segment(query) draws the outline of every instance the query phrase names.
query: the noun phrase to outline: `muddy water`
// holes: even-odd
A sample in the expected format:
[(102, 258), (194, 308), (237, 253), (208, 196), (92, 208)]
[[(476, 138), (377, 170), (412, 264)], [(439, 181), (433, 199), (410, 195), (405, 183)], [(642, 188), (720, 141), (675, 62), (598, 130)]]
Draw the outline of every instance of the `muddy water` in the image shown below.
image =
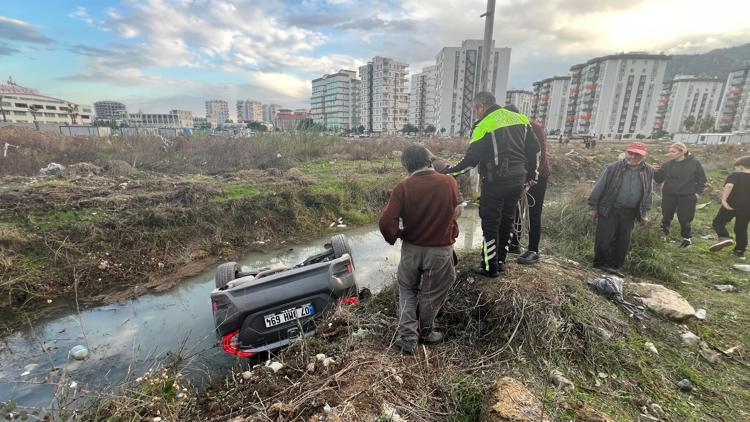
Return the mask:
[[(75, 391), (78, 396), (99, 392), (141, 375), (156, 362), (177, 354), (188, 357), (187, 371), (198, 382), (231, 366), (235, 361), (215, 345), (209, 293), (214, 288), (212, 267), (201, 274), (185, 280), (172, 290), (158, 294), (148, 294), (121, 304), (95, 307), (77, 312), (73, 301), (60, 300), (55, 303), (58, 315), (32, 324), (0, 340), (0, 401), (14, 400), (20, 406), (50, 406), (61, 376), (66, 386), (76, 383)], [(400, 247), (386, 245), (375, 225), (343, 231), (349, 239), (356, 265), (356, 277), (360, 287), (367, 287), (376, 292), (393, 279), (400, 254)], [(304, 244), (294, 245), (267, 253), (250, 253), (237, 261), (242, 265), (255, 268), (294, 265), (322, 249), (322, 245), (328, 241), (327, 237)], [(476, 246), (482, 242), (477, 209), (467, 209), (459, 221), (461, 232), (456, 247)], [(82, 362), (68, 359), (68, 351), (77, 344), (88, 345), (90, 357)]]

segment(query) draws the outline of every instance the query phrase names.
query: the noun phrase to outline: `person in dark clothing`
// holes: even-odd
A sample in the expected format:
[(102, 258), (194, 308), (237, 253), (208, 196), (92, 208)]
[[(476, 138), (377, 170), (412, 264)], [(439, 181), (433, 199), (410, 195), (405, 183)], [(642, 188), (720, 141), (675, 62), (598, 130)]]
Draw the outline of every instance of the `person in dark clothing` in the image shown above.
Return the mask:
[(625, 150), (625, 159), (609, 164), (597, 180), (588, 199), (592, 217), (597, 223), (595, 239), (595, 248), (594, 267), (621, 276), (618, 270), (624, 264), (629, 248), (631, 236), (635, 221), (639, 221), (643, 226), (647, 223), (652, 201), (652, 190), (654, 169), (644, 162), (647, 155), (647, 145), (640, 142), (632, 142)]
[[(386, 206), (379, 219), (379, 228), (386, 242), (393, 245), (399, 238), (403, 240), (397, 275), (397, 283), (399, 291), (399, 318), (398, 339), (393, 343), (405, 353), (414, 353), (418, 342), (430, 344), (442, 341), (445, 335), (434, 330), (434, 320), (446, 297), (450, 287), (455, 280), (455, 273), (453, 257), (453, 245), (458, 234), (457, 216), (462, 202), (459, 196), (457, 183), (454, 178), (440, 174), (431, 167), (432, 155), (423, 145), (410, 145), (402, 152), (402, 164), (411, 175), (395, 187)], [(401, 219), (403, 226), (398, 225)]]
[[(750, 221), (750, 156), (745, 156), (738, 159), (735, 163), (735, 172), (727, 177), (722, 194), (722, 205), (713, 221), (713, 227), (719, 237), (719, 242), (711, 246), (710, 250), (713, 252), (721, 250), (728, 246), (735, 245), (734, 255), (739, 258), (743, 258), (748, 244), (748, 225)], [(734, 217), (735, 221), (734, 230), (736, 239), (736, 243), (729, 236), (726, 226)]]
[(701, 163), (689, 153), (685, 144), (678, 142), (670, 145), (667, 156), (671, 159), (661, 167), (655, 166), (654, 180), (658, 183), (663, 183), (662, 192), (662, 220), (661, 227), (664, 234), (668, 236), (671, 223), (676, 211), (681, 230), (682, 241), (680, 247), (688, 247), (692, 245), (692, 239), (691, 223), (694, 217), (698, 195), (703, 191), (707, 180)]
[(465, 172), (478, 164), (481, 182), (480, 213), (483, 234), (482, 263), (473, 269), (475, 273), (490, 277), (496, 277), (503, 271), (515, 215), (516, 205), (525, 185), (537, 182), (540, 147), (527, 116), (499, 107), (496, 103), (495, 97), (489, 92), (479, 92), (473, 100), (473, 112), (480, 120), (473, 126), (469, 148), (464, 157), (457, 165), (443, 171), (454, 176)]
[[(527, 250), (520, 255), (516, 261), (520, 264), (535, 264), (539, 262), (539, 245), (541, 237), (541, 226), (543, 205), (547, 187), (547, 183), (550, 172), (547, 137), (544, 132), (544, 127), (532, 121), (531, 125), (535, 135), (540, 145), (539, 177), (536, 183), (531, 183), (526, 192), (529, 202), (528, 214), (529, 220), (529, 241)], [(522, 233), (514, 230), (509, 248), (509, 252), (522, 252), (520, 241)], [(512, 103), (504, 107), (512, 112), (518, 112), (518, 109)], [(516, 227), (521, 224), (521, 217), (517, 212), (516, 219)]]

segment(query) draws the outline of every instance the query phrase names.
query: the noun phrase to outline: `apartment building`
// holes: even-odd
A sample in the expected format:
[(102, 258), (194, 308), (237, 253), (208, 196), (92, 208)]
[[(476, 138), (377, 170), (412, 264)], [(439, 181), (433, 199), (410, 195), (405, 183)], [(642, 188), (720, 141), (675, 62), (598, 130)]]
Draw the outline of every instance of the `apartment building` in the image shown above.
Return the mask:
[(725, 83), (724, 91), (716, 125), (716, 129), (721, 132), (750, 131), (750, 65), (730, 72)]
[(329, 130), (336, 131), (349, 131), (359, 126), (359, 110), (360, 82), (355, 71), (342, 69), (336, 73), (324, 75), (312, 81), (311, 107), (310, 111), (314, 122)]
[(566, 114), (566, 126), (572, 135), (602, 136), (614, 139), (627, 139), (650, 136), (653, 130), (666, 67), (671, 56), (660, 54), (650, 54), (643, 52), (631, 52), (599, 57), (571, 68), (571, 95), (568, 99), (568, 110)]
[(216, 122), (216, 124), (220, 126), (229, 120), (229, 110), (227, 101), (221, 100), (210, 100), (205, 102), (206, 112), (206, 117), (214, 119)]
[(543, 126), (548, 134), (557, 134), (564, 130), (565, 126), (566, 110), (568, 103), (568, 98), (571, 76), (555, 76), (533, 83), (533, 95), (530, 118), (541, 126)]
[(274, 124), (276, 115), (281, 108), (282, 110), (282, 106), (277, 104), (263, 104), (262, 109), (263, 121), (269, 123)]
[(532, 106), (534, 95), (534, 93), (530, 91), (517, 89), (508, 90), (505, 99), (505, 104), (512, 104), (516, 106), (522, 114), (530, 116), (532, 111)]
[[(481, 76), (482, 70), (483, 40), (464, 40), (460, 47), (445, 47), (437, 54), (436, 59), (435, 117), (437, 130), (451, 136), (468, 134), (475, 119), (472, 110), (472, 101), (475, 94), (481, 91)], [(499, 103), (506, 98), (507, 83), (509, 70), (511, 48), (495, 48), (493, 40), (489, 67), (488, 90), (493, 93)]]
[(137, 127), (166, 128), (183, 128), (180, 124), (179, 115), (174, 114), (144, 113), (140, 111), (138, 112), (129, 114), (128, 120), (130, 125)]
[(669, 133), (676, 133), (688, 130), (685, 124), (686, 120), (699, 121), (706, 119), (714, 119), (721, 101), (724, 81), (716, 78), (703, 78), (687, 75), (677, 75), (673, 80), (664, 82), (658, 101), (656, 117), (654, 123), (654, 131), (662, 130)]
[(98, 101), (93, 104), (96, 117), (96, 120), (101, 121), (110, 121), (110, 122), (126, 120), (128, 116), (127, 107), (122, 102), (110, 101), (106, 100), (104, 101)]
[(181, 128), (194, 128), (194, 120), (192, 110), (185, 110), (174, 109), (170, 111), (170, 114), (176, 115), (178, 119), (178, 123)]
[(259, 122), (263, 121), (263, 110), (262, 103), (258, 101), (250, 100), (239, 100), (236, 104), (237, 118), (237, 122)]
[(405, 91), (406, 77), (408, 70), (408, 65), (389, 58), (376, 56), (367, 64), (359, 68), (360, 84), (360, 125), (364, 127), (367, 132), (386, 134), (396, 134), (408, 121), (408, 97)]
[(422, 72), (412, 75), (410, 87), (408, 117), (408, 122), (417, 127), (421, 133), (430, 125), (437, 129), (436, 120), (435, 98), (436, 78), (436, 65), (424, 67)]
[(93, 120), (93, 114), (91, 106), (77, 104), (72, 102), (39, 94), (37, 90), (21, 86), (9, 78), (6, 84), (0, 83), (0, 122), (30, 123), (63, 124), (91, 124)]

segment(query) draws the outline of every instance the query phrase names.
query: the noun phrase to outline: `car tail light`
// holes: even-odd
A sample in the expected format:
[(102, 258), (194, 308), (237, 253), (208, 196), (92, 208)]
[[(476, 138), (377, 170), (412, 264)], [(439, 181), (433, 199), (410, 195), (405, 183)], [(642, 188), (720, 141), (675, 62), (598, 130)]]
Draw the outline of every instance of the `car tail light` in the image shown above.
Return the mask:
[(245, 352), (237, 349), (237, 340), (240, 330), (238, 329), (226, 335), (222, 338), (222, 344), (224, 351), (230, 354), (241, 357), (250, 357), (255, 355), (255, 353), (249, 352)]
[(355, 296), (351, 297), (340, 298), (339, 301), (340, 304), (347, 304), (351, 305), (358, 304), (359, 302), (359, 298)]
[(344, 273), (352, 273), (354, 269), (352, 264), (353, 263), (349, 262), (347, 264), (341, 263), (337, 264), (334, 268), (334, 274), (337, 275)]

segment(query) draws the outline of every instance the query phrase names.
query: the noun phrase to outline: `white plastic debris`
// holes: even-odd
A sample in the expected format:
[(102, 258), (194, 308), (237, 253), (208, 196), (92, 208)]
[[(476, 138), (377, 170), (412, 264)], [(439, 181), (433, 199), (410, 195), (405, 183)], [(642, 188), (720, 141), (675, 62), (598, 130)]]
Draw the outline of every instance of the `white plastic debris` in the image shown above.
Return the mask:
[(84, 360), (88, 357), (89, 353), (89, 351), (85, 346), (81, 345), (75, 345), (69, 352), (69, 358), (71, 358), (75, 360)]
[(274, 361), (268, 365), (272, 370), (275, 374), (277, 372), (285, 366), (282, 363)]
[(250, 371), (245, 371), (241, 373), (243, 380), (249, 380), (252, 376), (252, 372)]
[(701, 321), (706, 319), (706, 310), (701, 308), (698, 308), (695, 313), (695, 317)]
[(49, 176), (61, 174), (65, 170), (65, 166), (57, 163), (50, 163), (39, 171), (40, 176)]
[(734, 268), (741, 271), (750, 272), (750, 264), (736, 264), (735, 263)]
[(70, 387), (71, 389), (75, 389), (77, 386), (78, 385), (76, 381), (72, 381), (74, 382), (71, 382)]
[(326, 402), (323, 408), (323, 409), (325, 413), (330, 413), (332, 410), (331, 406), (327, 403)]
[(325, 368), (328, 368), (330, 365), (335, 363), (335, 361), (333, 358), (327, 357), (323, 359), (322, 363)]
[(654, 354), (658, 354), (658, 351), (655, 346), (652, 342), (646, 342), (644, 345), (650, 352)]
[(321, 353), (322, 354), (316, 354), (316, 359), (319, 361), (323, 361), (326, 357), (326, 355)]

